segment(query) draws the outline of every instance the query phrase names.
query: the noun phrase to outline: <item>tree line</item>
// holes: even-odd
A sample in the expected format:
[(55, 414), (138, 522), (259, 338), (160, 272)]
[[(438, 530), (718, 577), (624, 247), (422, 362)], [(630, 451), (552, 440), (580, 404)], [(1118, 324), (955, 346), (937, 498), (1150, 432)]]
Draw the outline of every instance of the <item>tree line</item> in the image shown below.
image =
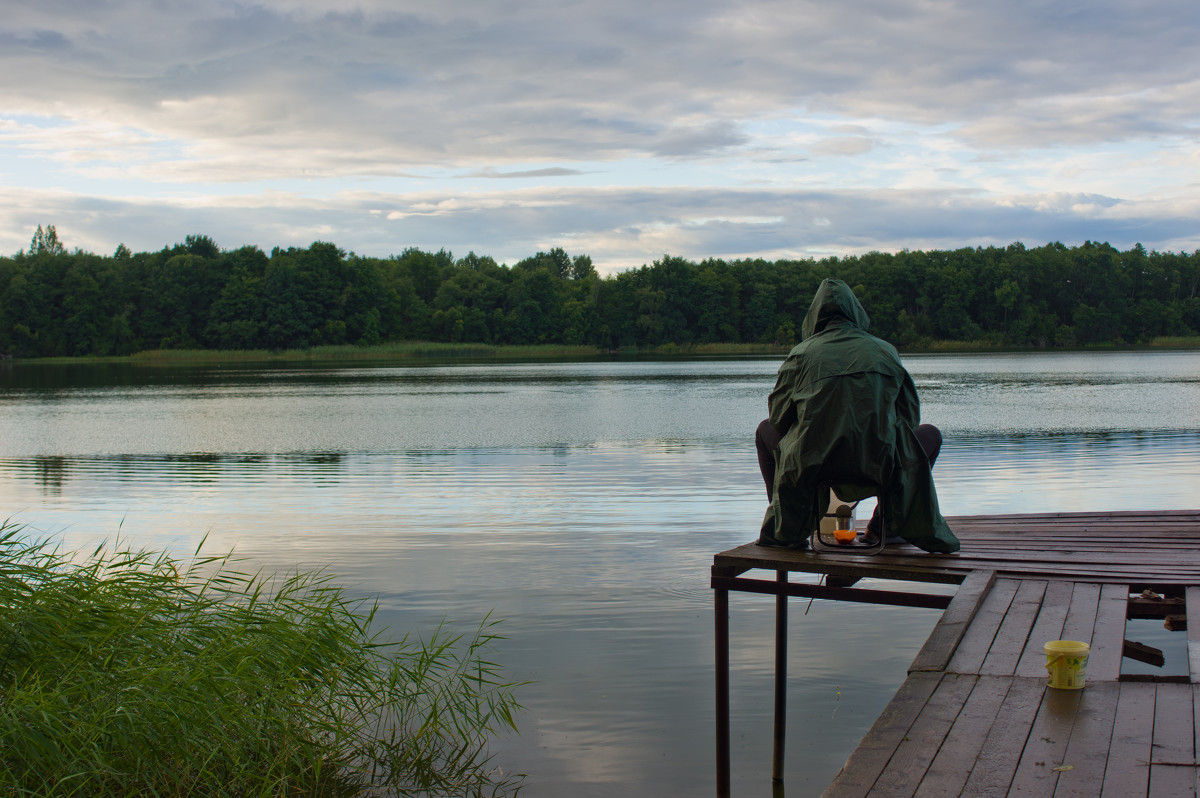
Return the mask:
[(401, 340), (590, 346), (606, 349), (718, 343), (795, 343), (816, 286), (825, 276), (843, 279), (853, 288), (871, 317), (871, 331), (902, 348), (920, 348), (939, 341), (973, 342), (1002, 347), (1069, 347), (1094, 344), (1137, 345), (1158, 337), (1200, 335), (1200, 253), (1149, 252), (1139, 245), (1122, 252), (1107, 244), (984, 247), (792, 260), (692, 260), (667, 255), (647, 265), (601, 278), (589, 257), (554, 248), (508, 266), (472, 252), (463, 257), (411, 248), (385, 259), (348, 254), (330, 242), (314, 242), (310, 247), (221, 249), (209, 236), (197, 235), (159, 251), (134, 253), (122, 244), (111, 257), (65, 249), (52, 226), (36, 233), (29, 249), (0, 259), (0, 353), (18, 357), (122, 355), (153, 349), (291, 349), (344, 344), (369, 345)]

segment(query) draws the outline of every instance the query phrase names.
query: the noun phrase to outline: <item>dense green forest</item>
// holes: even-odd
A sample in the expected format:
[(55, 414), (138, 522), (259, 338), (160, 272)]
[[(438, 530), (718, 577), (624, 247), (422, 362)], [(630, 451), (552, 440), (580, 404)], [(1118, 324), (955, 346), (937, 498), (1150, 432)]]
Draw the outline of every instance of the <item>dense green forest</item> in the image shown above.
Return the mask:
[(121, 355), (156, 349), (282, 350), (341, 344), (371, 345), (398, 340), (594, 346), (603, 349), (720, 343), (794, 343), (814, 291), (823, 277), (840, 277), (854, 289), (871, 316), (873, 332), (903, 348), (927, 347), (946, 340), (1002, 347), (1068, 347), (1098, 344), (1134, 345), (1159, 337), (1200, 335), (1200, 253), (1147, 252), (1140, 244), (1124, 253), (1106, 244), (989, 247), (939, 251), (907, 251), (815, 260), (688, 260), (667, 255), (649, 265), (601, 278), (589, 257), (554, 248), (508, 266), (472, 253), (456, 260), (448, 251), (428, 252), (411, 248), (388, 258), (361, 257), (325, 242), (267, 252), (253, 246), (223, 251), (209, 236), (197, 235), (161, 251), (134, 253), (122, 244), (111, 257), (66, 250), (53, 227), (39, 228), (28, 251), (0, 259), (0, 353), (18, 357)]

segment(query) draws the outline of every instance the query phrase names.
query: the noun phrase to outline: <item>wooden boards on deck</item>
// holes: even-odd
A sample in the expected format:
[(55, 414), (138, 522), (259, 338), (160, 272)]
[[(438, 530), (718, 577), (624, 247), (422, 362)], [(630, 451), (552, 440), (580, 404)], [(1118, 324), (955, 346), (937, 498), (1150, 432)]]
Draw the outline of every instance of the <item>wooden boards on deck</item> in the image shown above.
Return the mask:
[(950, 555), (929, 554), (906, 544), (889, 547), (883, 554), (872, 556), (860, 554), (822, 554), (746, 544), (714, 556), (714, 574), (736, 575), (751, 569), (802, 571), (917, 581), (958, 583), (971, 571), (994, 571), (997, 575), (1132, 585), (1200, 585), (1200, 510), (1187, 511), (1032, 514), (953, 517), (947, 519), (963, 545), (960, 552)]
[[(828, 798), (928, 798), (934, 796), (1173, 796), (1200, 796), (1196, 727), (1200, 722), (1200, 671), (1195, 666), (1200, 634), (1189, 624), (1189, 646), (1193, 665), (1189, 681), (1120, 681), (1120, 668), (1129, 590), (1126, 585), (995, 577), (976, 574), (960, 589), (911, 668), (909, 677), (825, 794)], [(1042, 644), (1053, 639), (1079, 639), (1092, 645), (1084, 690), (1058, 690), (1047, 687)], [(1200, 587), (1186, 591), (1200, 603)], [(1200, 607), (1188, 601), (1189, 616)]]
[[(821, 553), (745, 545), (715, 555), (712, 570), (717, 616), (717, 796), (729, 796), (728, 593), (734, 591), (945, 607), (945, 612), (910, 668), (908, 678), (825, 794), (836, 797), (1023, 796), (1200, 796), (1197, 731), (1200, 726), (1200, 510), (1155, 512), (1056, 513), (955, 517), (947, 519), (963, 544), (960, 553), (932, 555), (907, 545), (890, 546), (880, 555)], [(1170, 624), (1187, 626), (1190, 679), (1120, 681), (1129, 596), (1147, 588), (1170, 595)], [(1087, 688), (1081, 691), (1052, 690), (1046, 686), (1044, 643), (1057, 638), (1091, 643)], [(787, 571), (960, 585), (950, 604), (917, 604), (914, 599), (945, 601), (945, 596), (786, 582)], [(774, 583), (740, 576), (755, 569), (777, 572)], [(1155, 612), (1153, 598), (1141, 599), (1136, 613)], [(776, 648), (783, 651), (784, 635), (777, 630)]]

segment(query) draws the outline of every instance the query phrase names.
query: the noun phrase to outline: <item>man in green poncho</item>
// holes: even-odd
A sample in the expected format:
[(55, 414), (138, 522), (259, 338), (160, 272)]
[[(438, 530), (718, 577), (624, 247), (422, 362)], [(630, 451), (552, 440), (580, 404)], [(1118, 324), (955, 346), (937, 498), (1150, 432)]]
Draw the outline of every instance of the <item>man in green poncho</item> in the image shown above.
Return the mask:
[[(918, 399), (913, 382), (893, 346), (867, 333), (869, 318), (850, 288), (841, 280), (825, 279), (819, 287), (803, 323), (802, 338), (779, 369), (777, 383), (768, 400), (769, 418), (760, 425), (756, 438), (760, 463), (771, 501), (758, 542), (765, 545), (805, 548), (824, 511), (817, 496), (821, 469), (844, 476), (857, 475), (883, 487), (887, 529), (879, 529), (879, 518), (873, 518), (867, 535), (894, 535), (929, 552), (955, 552), (960, 546), (940, 512), (930, 470), (942, 438), (935, 427), (920, 424)], [(838, 491), (839, 497), (852, 501), (871, 495), (870, 491), (848, 487)]]

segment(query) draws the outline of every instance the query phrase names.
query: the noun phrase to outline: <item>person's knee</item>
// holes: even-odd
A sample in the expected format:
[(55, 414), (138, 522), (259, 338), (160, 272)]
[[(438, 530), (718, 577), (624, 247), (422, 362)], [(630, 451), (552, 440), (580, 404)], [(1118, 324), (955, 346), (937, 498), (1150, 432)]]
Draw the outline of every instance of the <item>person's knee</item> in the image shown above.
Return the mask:
[(755, 442), (759, 467), (765, 484), (768, 500), (773, 499), (773, 486), (776, 468), (775, 461), (775, 453), (779, 445), (779, 435), (769, 420), (764, 420), (759, 424), (755, 434)]
[(780, 441), (780, 437), (777, 431), (771, 423), (769, 419), (764, 419), (758, 426), (756, 430), (755, 437), (756, 443), (762, 448), (769, 450), (773, 450), (778, 448)]
[(943, 439), (940, 430), (935, 426), (931, 424), (922, 424), (917, 427), (916, 434), (918, 439), (931, 465), (933, 464), (939, 454)]

